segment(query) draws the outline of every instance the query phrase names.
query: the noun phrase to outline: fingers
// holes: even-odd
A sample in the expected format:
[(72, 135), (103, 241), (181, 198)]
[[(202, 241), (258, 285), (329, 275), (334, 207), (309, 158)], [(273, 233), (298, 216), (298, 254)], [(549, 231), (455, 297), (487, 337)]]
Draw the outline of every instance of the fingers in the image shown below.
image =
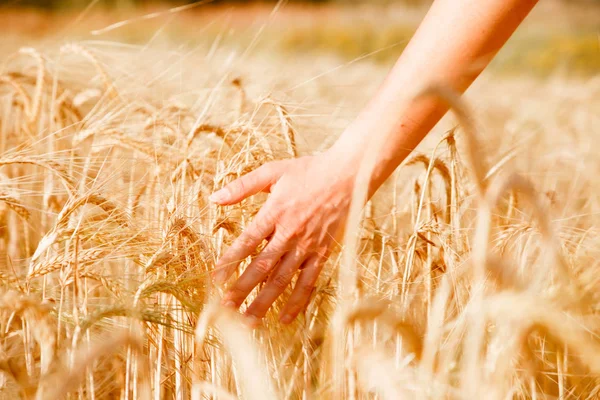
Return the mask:
[(258, 284), (264, 281), (287, 251), (288, 250), (286, 241), (282, 239), (276, 234), (265, 248), (249, 265), (225, 296), (223, 300), (226, 306), (238, 308), (245, 299)]
[(256, 298), (248, 308), (245, 314), (256, 317), (258, 319), (263, 318), (276, 299), (282, 294), (291, 282), (299, 267), (304, 260), (305, 255), (297, 251), (289, 251), (282, 259), (274, 271), (269, 277), (266, 284), (261, 290)]
[(326, 257), (317, 254), (312, 256), (304, 262), (304, 267), (297, 280), (294, 288), (289, 298), (287, 303), (280, 314), (280, 321), (285, 324), (288, 324), (292, 322), (302, 310), (304, 310), (310, 299), (312, 292), (322, 268)]
[(218, 261), (213, 272), (213, 277), (216, 283), (224, 283), (231, 275), (245, 258), (252, 254), (262, 241), (270, 235), (274, 229), (274, 220), (271, 215), (266, 203), (257, 214), (252, 222), (227, 250)]
[(263, 165), (251, 172), (235, 180), (219, 190), (213, 193), (208, 199), (220, 205), (229, 205), (237, 203), (250, 196), (262, 191), (269, 191), (270, 188), (281, 175), (281, 164), (278, 162), (272, 162)]

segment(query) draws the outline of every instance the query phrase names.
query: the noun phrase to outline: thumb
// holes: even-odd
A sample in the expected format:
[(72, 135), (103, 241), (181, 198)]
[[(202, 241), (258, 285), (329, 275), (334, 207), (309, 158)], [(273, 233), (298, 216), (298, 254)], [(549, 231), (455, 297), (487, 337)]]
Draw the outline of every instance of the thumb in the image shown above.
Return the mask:
[(277, 162), (272, 162), (263, 165), (251, 172), (235, 180), (219, 190), (213, 193), (209, 198), (209, 200), (220, 205), (229, 205), (237, 203), (246, 198), (260, 192), (269, 191), (271, 187), (279, 178), (283, 174), (283, 170), (281, 164)]

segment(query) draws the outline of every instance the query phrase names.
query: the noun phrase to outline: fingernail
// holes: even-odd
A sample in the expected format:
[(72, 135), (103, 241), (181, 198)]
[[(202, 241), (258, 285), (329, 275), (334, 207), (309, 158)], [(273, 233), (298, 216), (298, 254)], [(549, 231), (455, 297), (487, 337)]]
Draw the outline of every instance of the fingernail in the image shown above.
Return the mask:
[(280, 318), (280, 322), (284, 324), (288, 324), (292, 322), (293, 320), (293, 316), (288, 314), (285, 314)]
[(261, 321), (262, 320), (253, 315), (249, 314), (245, 314), (244, 319), (245, 322), (249, 327), (254, 328), (258, 327), (260, 325)]
[(235, 302), (231, 300), (223, 300), (222, 305), (226, 308), (230, 308), (234, 309), (237, 308)]
[(209, 200), (214, 203), (221, 203), (227, 200), (227, 193), (222, 189), (213, 193), (209, 196)]

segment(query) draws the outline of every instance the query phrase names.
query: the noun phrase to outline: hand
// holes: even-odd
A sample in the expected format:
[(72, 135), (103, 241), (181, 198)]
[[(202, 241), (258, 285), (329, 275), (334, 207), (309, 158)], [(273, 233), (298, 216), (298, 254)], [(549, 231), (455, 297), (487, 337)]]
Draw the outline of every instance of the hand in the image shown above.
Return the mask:
[(287, 303), (280, 313), (280, 322), (290, 324), (307, 305), (320, 272), (331, 250), (336, 233), (345, 220), (350, 203), (354, 178), (353, 169), (344, 164), (344, 156), (330, 151), (318, 155), (268, 163), (234, 181), (212, 195), (211, 201), (223, 205), (231, 205), (259, 192), (270, 192), (268, 199), (245, 230), (234, 242), (217, 263), (213, 277), (217, 283), (225, 282), (244, 259), (253, 253), (263, 240), (268, 239), (268, 243), (264, 249), (250, 264), (224, 297), (223, 305), (238, 308), (255, 287), (266, 279), (266, 283), (245, 313), (256, 323), (263, 318), (276, 299), (281, 295), (300, 269), (300, 274)]

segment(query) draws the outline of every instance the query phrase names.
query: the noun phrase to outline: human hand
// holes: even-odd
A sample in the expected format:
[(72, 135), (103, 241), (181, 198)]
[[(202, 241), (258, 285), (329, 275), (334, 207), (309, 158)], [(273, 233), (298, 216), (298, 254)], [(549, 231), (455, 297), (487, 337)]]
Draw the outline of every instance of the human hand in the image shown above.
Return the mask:
[(251, 222), (218, 261), (213, 276), (217, 283), (223, 283), (229, 278), (244, 259), (253, 253), (263, 240), (268, 239), (268, 243), (262, 251), (248, 266), (224, 297), (223, 304), (229, 307), (239, 308), (245, 299), (256, 286), (266, 279), (266, 283), (245, 313), (255, 325), (263, 318), (276, 299), (282, 294), (300, 269), (300, 274), (286, 304), (280, 313), (280, 322), (290, 324), (307, 305), (318, 277), (334, 243), (334, 237), (346, 218), (351, 199), (354, 180), (354, 168), (348, 165), (342, 154), (330, 151), (317, 155), (268, 163), (230, 183), (210, 197), (211, 201), (221, 205), (231, 205), (259, 192), (270, 192), (268, 199)]

